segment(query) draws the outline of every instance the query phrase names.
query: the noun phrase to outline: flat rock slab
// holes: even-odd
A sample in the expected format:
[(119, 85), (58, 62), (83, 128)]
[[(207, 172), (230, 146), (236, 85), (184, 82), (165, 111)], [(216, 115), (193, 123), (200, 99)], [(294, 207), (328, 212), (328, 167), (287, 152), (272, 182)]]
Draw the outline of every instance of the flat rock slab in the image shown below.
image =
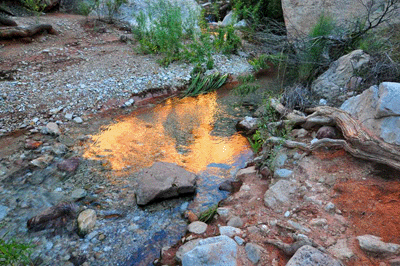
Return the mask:
[(381, 255), (396, 255), (400, 253), (400, 245), (392, 243), (386, 243), (382, 241), (380, 237), (375, 236), (371, 235), (364, 235), (362, 236), (358, 236), (357, 238), (359, 242), (361, 249), (365, 251), (370, 252)]
[(217, 266), (236, 266), (237, 264), (236, 260), (237, 254), (237, 246), (236, 242), (227, 236), (223, 235), (224, 236), (220, 236), (203, 239), (196, 243), (196, 246), (192, 249), (184, 254), (182, 260), (182, 266), (207, 265), (209, 266), (213, 265)]
[(297, 250), (297, 251), (293, 256), (288, 262), (285, 266), (342, 266), (342, 264), (338, 261), (323, 253), (317, 249), (312, 247), (308, 245), (306, 245)]
[(195, 192), (196, 178), (195, 174), (187, 171), (178, 165), (162, 162), (156, 162), (149, 168), (141, 170), (137, 175), (138, 186), (136, 190), (136, 199), (138, 205), (145, 205), (157, 199), (164, 199), (178, 196), (184, 194), (193, 193)]

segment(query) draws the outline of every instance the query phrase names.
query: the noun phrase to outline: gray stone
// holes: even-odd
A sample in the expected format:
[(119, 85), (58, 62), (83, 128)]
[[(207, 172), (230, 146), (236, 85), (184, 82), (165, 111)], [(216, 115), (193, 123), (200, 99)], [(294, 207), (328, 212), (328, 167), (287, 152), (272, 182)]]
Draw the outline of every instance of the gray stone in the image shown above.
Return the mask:
[(251, 243), (247, 243), (245, 246), (245, 249), (248, 259), (255, 264), (257, 264), (259, 261), (261, 257), (261, 255), (263, 248), (260, 246), (256, 244)]
[(334, 139), (338, 138), (339, 134), (338, 130), (334, 127), (330, 126), (323, 126), (317, 131), (316, 138), (320, 139), (327, 138)]
[(243, 226), (243, 222), (241, 218), (237, 216), (232, 216), (234, 217), (230, 218), (227, 224), (229, 226), (230, 226), (234, 227), (239, 228)]
[(32, 165), (38, 167), (43, 169), (43, 168), (47, 167), (54, 158), (53, 156), (49, 155), (45, 155), (30, 161), (31, 166)]
[(341, 260), (349, 259), (354, 256), (354, 254), (350, 247), (348, 246), (347, 239), (339, 239), (336, 244), (328, 248), (328, 252), (333, 255), (337, 258)]
[(327, 224), (327, 219), (323, 218), (315, 218), (310, 220), (310, 225), (315, 226), (323, 226)]
[(342, 264), (338, 261), (323, 253), (317, 249), (312, 247), (308, 245), (305, 245), (298, 249), (296, 252), (288, 262), (285, 266), (342, 266)]
[(381, 138), (386, 142), (393, 144), (400, 145), (400, 107), (396, 106), (396, 103), (400, 102), (400, 83), (384, 82), (379, 85), (379, 87), (373, 86), (366, 90), (361, 94), (351, 98), (342, 104), (341, 109), (349, 113), (362, 123), (366, 128)]
[(77, 117), (73, 118), (73, 120), (74, 122), (79, 124), (83, 123), (83, 121), (81, 117)]
[(180, 246), (177, 252), (176, 253), (176, 260), (179, 262), (181, 262), (184, 254), (195, 248), (198, 244), (198, 242), (202, 240), (203, 239), (196, 239), (189, 241), (184, 244), (185, 245)]
[(42, 130), (43, 135), (44, 134), (55, 135), (57, 136), (61, 134), (61, 132), (57, 124), (53, 122), (48, 123)]
[(227, 26), (235, 24), (237, 21), (237, 20), (233, 11), (230, 11), (224, 18), (222, 22), (221, 21), (221, 26)]
[(217, 208), (217, 210), (218, 215), (222, 216), (221, 217), (225, 218), (229, 217), (230, 213), (230, 208), (224, 207), (221, 207)]
[(73, 118), (73, 114), (71, 113), (66, 113), (64, 117), (68, 120), (72, 120)]
[(285, 163), (287, 159), (287, 155), (284, 153), (279, 153), (276, 157), (274, 161), (275, 168), (279, 168), (283, 166)]
[(346, 87), (352, 76), (354, 76), (354, 72), (369, 62), (370, 56), (361, 50), (356, 50), (348, 54), (343, 56), (331, 64), (330, 68), (315, 80), (311, 85), (311, 89), (315, 97), (319, 97), (327, 99), (329, 104), (337, 106), (343, 103), (340, 96), (345, 96), (347, 91)]
[(242, 238), (238, 236), (234, 236), (234, 239), (238, 245), (242, 246), (245, 242), (243, 238), (242, 240)]
[(375, 253), (379, 255), (390, 255), (399, 254), (400, 252), (400, 245), (392, 243), (386, 243), (382, 241), (380, 237), (375, 236), (371, 235), (364, 235), (362, 236), (358, 236), (357, 238), (359, 242), (361, 249), (365, 251)]
[(85, 197), (87, 196), (87, 191), (85, 189), (79, 188), (80, 189), (75, 189), (75, 190), (71, 192), (71, 200), (75, 201)]
[(295, 193), (296, 189), (296, 184), (290, 181), (284, 180), (279, 180), (279, 181), (269, 188), (264, 195), (264, 202), (267, 207), (274, 208), (281, 204), (285, 205), (289, 204), (291, 196)]
[(292, 177), (293, 173), (293, 171), (292, 170), (284, 169), (277, 169), (274, 173), (274, 178), (285, 179), (290, 179)]
[(225, 235), (229, 237), (234, 237), (232, 236), (238, 235), (242, 233), (242, 232), (243, 231), (238, 228), (230, 226), (220, 226), (219, 229), (221, 235)]
[(326, 212), (331, 213), (335, 213), (336, 206), (331, 202), (328, 202), (325, 206), (324, 208)]
[(80, 213), (77, 219), (78, 225), (78, 231), (80, 235), (85, 235), (89, 233), (94, 227), (96, 222), (97, 216), (95, 210), (91, 209), (86, 209)]
[(174, 164), (162, 162), (156, 162), (149, 168), (141, 170), (137, 175), (138, 186), (136, 190), (137, 205), (144, 205), (156, 199), (164, 199), (178, 196), (182, 194), (194, 193), (195, 191), (196, 175), (187, 171), (181, 167)]
[(230, 238), (226, 236), (219, 236), (203, 239), (198, 241), (196, 247), (189, 251), (184, 254), (182, 258), (182, 266), (191, 266), (195, 265), (202, 266), (236, 266), (237, 264), (236, 260), (237, 254), (237, 245), (235, 241)]
[(307, 233), (312, 231), (309, 228), (305, 227), (298, 223), (291, 220), (288, 220), (288, 224), (297, 230), (301, 232)]
[(192, 233), (198, 234), (202, 234), (206, 232), (207, 226), (207, 224), (203, 222), (199, 221), (197, 221), (190, 223), (188, 226), (188, 231)]
[(0, 221), (2, 220), (7, 216), (9, 209), (7, 206), (0, 205)]

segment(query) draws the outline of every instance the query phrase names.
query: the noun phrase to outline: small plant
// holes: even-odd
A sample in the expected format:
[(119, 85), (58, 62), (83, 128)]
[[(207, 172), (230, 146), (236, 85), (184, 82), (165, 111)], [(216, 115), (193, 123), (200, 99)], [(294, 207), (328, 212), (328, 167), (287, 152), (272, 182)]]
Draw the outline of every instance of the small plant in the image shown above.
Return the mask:
[(201, 221), (205, 223), (207, 223), (211, 222), (213, 218), (217, 212), (218, 204), (211, 206), (210, 208), (203, 212), (198, 216), (199, 221)]
[(122, 4), (127, 3), (128, 3), (128, 0), (106, 0), (105, 4), (107, 8), (108, 12), (108, 17), (110, 21), (112, 21), (115, 15), (119, 10)]
[(0, 265), (32, 265), (31, 256), (32, 250), (34, 245), (26, 243), (21, 242), (14, 239), (8, 240), (7, 241), (0, 237)]
[(240, 37), (237, 36), (235, 32), (235, 28), (231, 25), (230, 26), (224, 27), (220, 27), (217, 32), (217, 37), (214, 43), (216, 50), (225, 54), (229, 54), (236, 53), (238, 48), (241, 47), (241, 41)]
[(259, 130), (257, 130), (255, 134), (250, 137), (247, 138), (253, 151), (256, 153), (258, 153), (262, 147), (264, 142), (265, 142), (265, 138), (264, 140)]
[(47, 5), (40, 0), (22, 0), (23, 4), (30, 10), (34, 12), (36, 16), (36, 23), (39, 23), (39, 18), (42, 12), (43, 12)]
[(235, 95), (241, 96), (245, 96), (251, 93), (253, 93), (257, 91), (260, 87), (260, 85), (253, 85), (245, 83), (246, 84), (242, 84), (234, 88), (234, 91)]
[(206, 76), (205, 77), (202, 73), (198, 73), (192, 80), (189, 86), (183, 95), (188, 96), (197, 96), (197, 95), (206, 93), (214, 91), (222, 86), (226, 81), (228, 77), (228, 74), (222, 75), (220, 73), (216, 72), (216, 73)]

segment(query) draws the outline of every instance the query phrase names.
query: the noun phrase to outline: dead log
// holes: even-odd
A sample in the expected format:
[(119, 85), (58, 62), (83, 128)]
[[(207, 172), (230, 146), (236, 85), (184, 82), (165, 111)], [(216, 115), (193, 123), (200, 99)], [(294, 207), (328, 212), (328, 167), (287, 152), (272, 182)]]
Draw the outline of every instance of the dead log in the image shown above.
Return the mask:
[(309, 152), (320, 147), (327, 147), (338, 146), (343, 148), (353, 156), (359, 158), (387, 165), (396, 169), (400, 170), (400, 150), (399, 146), (391, 144), (385, 142), (369, 131), (357, 120), (353, 118), (350, 114), (337, 108), (326, 106), (321, 106), (310, 109), (313, 113), (305, 118), (301, 116), (297, 115), (293, 112), (288, 112), (287, 109), (280, 104), (275, 102), (272, 106), (279, 112), (289, 113), (296, 123), (302, 120), (304, 124), (309, 120), (314, 122), (321, 118), (326, 118), (327, 121), (333, 121), (337, 128), (340, 129), (343, 135), (344, 139), (323, 139), (308, 145), (301, 142), (294, 142), (272, 137), (267, 141), (274, 143), (279, 143), (291, 148), (298, 148)]
[(343, 148), (348, 152), (355, 157), (364, 159), (384, 164), (400, 170), (400, 150), (399, 146), (391, 144), (385, 142), (363, 127), (359, 121), (355, 119), (348, 113), (342, 110), (335, 108), (326, 106), (322, 106), (314, 109), (315, 112), (308, 117), (319, 116), (323, 116), (331, 118), (335, 121), (336, 127), (340, 129), (344, 137), (345, 141), (343, 144)]
[(0, 15), (0, 26), (18, 26), (16, 22), (13, 20), (5, 17), (1, 17)]
[(42, 24), (38, 25), (35, 25), (27, 27), (8, 27), (0, 28), (0, 40), (6, 39), (21, 38), (30, 37), (40, 33), (47, 32), (50, 34), (57, 35), (56, 31), (51, 25), (47, 24)]

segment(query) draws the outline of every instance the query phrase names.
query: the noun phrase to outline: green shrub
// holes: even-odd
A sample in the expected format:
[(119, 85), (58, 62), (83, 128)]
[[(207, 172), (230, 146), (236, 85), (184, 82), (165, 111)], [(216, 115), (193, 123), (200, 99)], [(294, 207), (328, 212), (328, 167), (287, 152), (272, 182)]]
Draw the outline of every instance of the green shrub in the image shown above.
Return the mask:
[(236, 13), (239, 19), (245, 19), (250, 20), (255, 23), (260, 23), (264, 17), (274, 19), (279, 21), (283, 21), (283, 12), (281, 4), (281, 0), (233, 0), (232, 3)]
[(200, 214), (198, 217), (199, 221), (201, 221), (207, 223), (211, 222), (216, 213), (217, 215), (218, 204), (217, 204), (213, 206), (212, 206), (208, 209), (201, 213)]
[(194, 10), (190, 10), (183, 19), (181, 7), (176, 3), (164, 0), (156, 3), (148, 3), (149, 7), (148, 13), (140, 12), (136, 17), (138, 25), (132, 30), (139, 43), (139, 48), (142, 53), (150, 53), (161, 54), (164, 58), (159, 62), (163, 65), (167, 65), (174, 61), (183, 61), (193, 63), (204, 63), (208, 69), (212, 69), (214, 65), (212, 54), (216, 52), (221, 52), (226, 54), (235, 53), (241, 44), (240, 38), (236, 35), (233, 27), (221, 28), (217, 31), (214, 42), (212, 38), (204, 18), (204, 11), (200, 15)]
[(225, 54), (229, 54), (236, 53), (238, 48), (241, 47), (241, 38), (236, 35), (234, 27), (232, 25), (225, 27), (221, 27), (218, 29), (216, 38), (214, 42), (214, 45), (217, 51), (221, 52)]

